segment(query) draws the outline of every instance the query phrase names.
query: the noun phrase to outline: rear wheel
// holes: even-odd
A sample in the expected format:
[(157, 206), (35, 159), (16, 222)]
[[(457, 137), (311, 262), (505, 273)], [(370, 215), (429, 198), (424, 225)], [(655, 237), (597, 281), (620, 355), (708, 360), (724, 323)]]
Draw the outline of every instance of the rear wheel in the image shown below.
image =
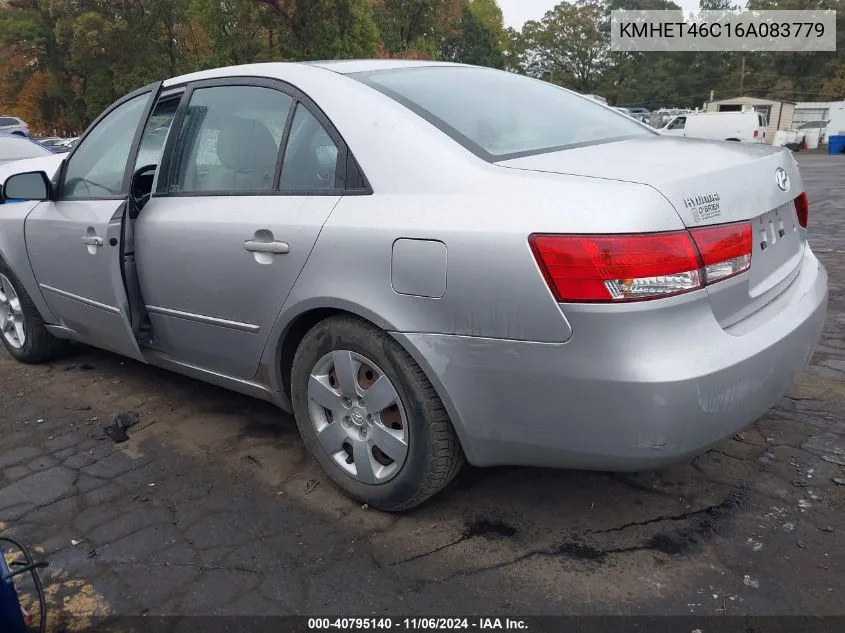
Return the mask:
[(19, 361), (27, 363), (40, 363), (50, 360), (59, 349), (60, 342), (47, 331), (43, 320), (27, 294), (13, 274), (0, 261), (0, 338), (11, 355)]
[(299, 429), (306, 445), (334, 483), (349, 495), (376, 508), (388, 511), (403, 511), (418, 505), (445, 487), (457, 475), (464, 459), (457, 437), (440, 399), (421, 369), (397, 342), (378, 328), (353, 317), (330, 317), (318, 324), (304, 336), (295, 355), (291, 380), (292, 401)]

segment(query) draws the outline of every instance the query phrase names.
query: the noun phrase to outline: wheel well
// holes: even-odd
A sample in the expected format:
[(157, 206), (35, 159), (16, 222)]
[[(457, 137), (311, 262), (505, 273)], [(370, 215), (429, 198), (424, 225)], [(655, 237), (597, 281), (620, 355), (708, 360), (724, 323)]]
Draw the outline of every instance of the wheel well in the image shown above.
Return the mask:
[(305, 334), (319, 322), (329, 317), (337, 315), (349, 315), (362, 318), (348, 311), (329, 308), (318, 308), (306, 312), (299, 316), (290, 324), (282, 338), (280, 353), (280, 368), (282, 385), (286, 396), (291, 397), (291, 375), (293, 362), (296, 351)]
[[(334, 308), (316, 308), (305, 312), (294, 319), (282, 335), (279, 352), (279, 368), (282, 387), (289, 401), (291, 397), (291, 378), (293, 362), (297, 349), (307, 332), (321, 321), (333, 316), (350, 316), (377, 327), (382, 327), (372, 321), (352, 311)], [(462, 432), (456, 425), (457, 418), (453, 413), (450, 402), (440, 391), (436, 385), (431, 384), (445, 406), (463, 447)], [(424, 375), (426, 372), (425, 368), (421, 367)]]
[(725, 140), (728, 141), (739, 142), (739, 139), (735, 138), (729, 138)]

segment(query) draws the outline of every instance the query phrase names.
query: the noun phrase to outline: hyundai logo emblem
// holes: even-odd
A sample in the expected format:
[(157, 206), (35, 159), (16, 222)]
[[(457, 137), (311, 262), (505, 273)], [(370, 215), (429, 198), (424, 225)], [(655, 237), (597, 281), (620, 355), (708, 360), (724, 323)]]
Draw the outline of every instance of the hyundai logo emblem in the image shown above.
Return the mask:
[(783, 168), (778, 168), (775, 173), (776, 183), (779, 189), (783, 191), (788, 191), (790, 187), (790, 183), (789, 176)]

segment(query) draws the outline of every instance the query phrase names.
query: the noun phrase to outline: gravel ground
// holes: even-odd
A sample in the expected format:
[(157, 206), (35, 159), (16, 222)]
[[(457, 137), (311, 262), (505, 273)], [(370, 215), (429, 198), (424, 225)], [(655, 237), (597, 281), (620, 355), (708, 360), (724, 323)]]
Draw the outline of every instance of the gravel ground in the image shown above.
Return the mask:
[[(45, 575), (53, 627), (80, 628), (91, 614), (499, 614), (845, 614), (841, 569), (845, 568), (845, 335), (845, 159), (816, 154), (799, 156), (811, 201), (811, 241), (830, 274), (830, 314), (817, 353), (790, 393), (755, 426), (696, 460), (657, 472), (629, 475), (508, 468), (466, 469), (453, 485), (429, 504), (409, 514), (393, 516), (360, 507), (337, 492), (306, 455), (292, 419), (272, 406), (103, 352), (82, 347), (49, 366), (25, 366), (0, 353), (0, 531), (24, 540), (52, 563)], [(115, 446), (101, 429), (122, 412), (141, 414), (128, 442)]]

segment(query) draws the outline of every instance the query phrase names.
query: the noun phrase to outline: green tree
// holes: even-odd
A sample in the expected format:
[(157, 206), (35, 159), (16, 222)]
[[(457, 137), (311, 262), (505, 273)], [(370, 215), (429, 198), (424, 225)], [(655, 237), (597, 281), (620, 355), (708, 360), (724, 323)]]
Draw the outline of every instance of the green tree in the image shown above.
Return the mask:
[(502, 10), (496, 0), (470, 0), (469, 7), (473, 15), (485, 25), (490, 31), (495, 42), (501, 47), (505, 42), (505, 30)]
[(458, 31), (452, 36), (444, 39), (440, 48), (440, 56), (443, 60), (499, 68), (504, 68), (504, 59), (500, 45), (487, 22), (483, 21), (468, 4), (464, 9), (458, 25)]
[(283, 59), (316, 59), (370, 57), (375, 56), (379, 42), (379, 32), (373, 16), (373, 4), (368, 0), (324, 0), (317, 2), (310, 0), (257, 0), (258, 3), (268, 8), (275, 27), (278, 31), (279, 51)]
[(441, 40), (457, 35), (460, 20), (467, 0), (374, 0), (374, 12), (382, 42), (389, 53), (395, 54), (410, 50), (417, 50), (436, 57)]
[(574, 3), (562, 2), (546, 13), (540, 21), (529, 21), (524, 25), (521, 35), (519, 66), (532, 76), (548, 79), (556, 83), (563, 83), (581, 92), (592, 92), (599, 84), (610, 63), (606, 5), (598, 0), (578, 0)]

